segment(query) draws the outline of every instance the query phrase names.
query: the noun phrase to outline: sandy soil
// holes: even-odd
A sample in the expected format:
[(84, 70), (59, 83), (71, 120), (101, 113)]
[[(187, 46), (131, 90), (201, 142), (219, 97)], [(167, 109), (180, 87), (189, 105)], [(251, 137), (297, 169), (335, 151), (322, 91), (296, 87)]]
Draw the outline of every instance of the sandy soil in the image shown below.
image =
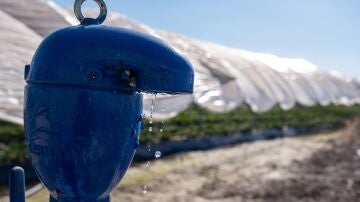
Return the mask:
[[(329, 133), (297, 138), (287, 138), (269, 141), (261, 141), (253, 143), (232, 146), (215, 150), (187, 153), (159, 159), (152, 162), (148, 169), (144, 164), (133, 165), (119, 187), (113, 192), (112, 201), (117, 202), (140, 202), (145, 201), (166, 202), (252, 202), (273, 201), (290, 202), (294, 201), (311, 202), (323, 202), (342, 201), (353, 202), (360, 201), (360, 119), (348, 124), (348, 128)], [(44, 202), (48, 200), (48, 194), (43, 191), (30, 198), (29, 202)], [(148, 188), (147, 193), (143, 194), (143, 188), (146, 184)]]

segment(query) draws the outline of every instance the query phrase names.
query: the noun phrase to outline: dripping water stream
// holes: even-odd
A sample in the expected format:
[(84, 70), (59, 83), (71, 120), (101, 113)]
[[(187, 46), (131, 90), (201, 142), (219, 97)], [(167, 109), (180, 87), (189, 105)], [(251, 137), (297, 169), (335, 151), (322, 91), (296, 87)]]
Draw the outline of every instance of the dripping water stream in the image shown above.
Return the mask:
[[(152, 135), (153, 131), (153, 114), (155, 109), (156, 101), (156, 94), (152, 94), (152, 99), (150, 109), (149, 122), (149, 126), (148, 130), (149, 132), (148, 134), (149, 136)], [(148, 185), (144, 185), (142, 189), (143, 194), (145, 194), (147, 193), (149, 189)], [(145, 167), (145, 168), (150, 169), (151, 164), (151, 160), (150, 160), (146, 162)], [(149, 142), (147, 146), (148, 148), (148, 152), (151, 153), (151, 146)]]
[[(149, 120), (148, 135), (153, 135), (154, 131), (154, 120), (153, 118), (154, 112), (156, 108), (156, 94), (152, 94), (152, 97), (150, 109)], [(161, 152), (159, 151), (155, 151), (152, 155), (152, 150), (150, 142), (147, 146), (148, 150), (151, 156), (154, 155), (154, 158), (157, 159), (161, 157)], [(142, 189), (143, 194), (144, 194), (148, 193), (149, 189), (149, 185), (144, 185)], [(164, 129), (164, 121), (162, 121), (160, 127), (159, 131), (160, 133), (160, 137), (163, 133)], [(146, 169), (150, 169), (152, 162), (151, 160), (150, 160), (145, 163), (145, 167)], [(166, 108), (161, 108), (162, 111), (166, 110), (164, 109)], [(149, 139), (151, 139), (150, 137)], [(144, 116), (145, 118), (145, 115)]]

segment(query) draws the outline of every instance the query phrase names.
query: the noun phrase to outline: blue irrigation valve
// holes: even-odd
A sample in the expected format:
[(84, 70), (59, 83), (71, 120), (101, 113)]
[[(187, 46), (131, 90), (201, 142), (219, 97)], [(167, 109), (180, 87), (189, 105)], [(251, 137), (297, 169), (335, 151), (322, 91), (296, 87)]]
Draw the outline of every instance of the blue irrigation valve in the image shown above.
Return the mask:
[(50, 192), (52, 202), (88, 202), (99, 201), (106, 202), (110, 201), (109, 193), (119, 182), (124, 175), (130, 164), (137, 148), (141, 128), (142, 96), (141, 92), (152, 93), (165, 93), (176, 94), (193, 92), (194, 73), (191, 64), (168, 45), (159, 39), (131, 30), (115, 27), (101, 25), (106, 16), (106, 6), (104, 0), (96, 0), (101, 10), (98, 19), (85, 18), (81, 13), (81, 4), (86, 0), (75, 0), (75, 13), (81, 25), (61, 29), (48, 36), (40, 45), (33, 58), (32, 63), (25, 68), (25, 81), (26, 79), (24, 117), (26, 140), (31, 160), (38, 177)]

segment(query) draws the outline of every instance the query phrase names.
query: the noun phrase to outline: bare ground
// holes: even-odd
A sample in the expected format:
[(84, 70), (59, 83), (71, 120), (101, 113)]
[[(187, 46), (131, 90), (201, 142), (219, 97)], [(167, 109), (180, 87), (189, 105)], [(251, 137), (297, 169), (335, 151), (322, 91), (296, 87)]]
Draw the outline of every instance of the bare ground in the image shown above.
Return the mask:
[[(112, 201), (117, 202), (151, 202), (263, 202), (263, 201), (286, 202), (300, 201), (305, 202), (333, 202), (337, 201), (356, 202), (360, 200), (360, 119), (348, 123), (345, 129), (325, 134), (294, 138), (287, 138), (269, 141), (261, 141), (208, 151), (186, 153), (160, 159), (153, 162), (149, 169), (145, 167), (145, 163), (132, 166), (119, 187), (112, 193)], [(45, 190), (30, 198), (28, 202), (37, 202), (48, 201), (48, 195)], [(143, 185), (149, 186), (148, 192), (143, 194)]]

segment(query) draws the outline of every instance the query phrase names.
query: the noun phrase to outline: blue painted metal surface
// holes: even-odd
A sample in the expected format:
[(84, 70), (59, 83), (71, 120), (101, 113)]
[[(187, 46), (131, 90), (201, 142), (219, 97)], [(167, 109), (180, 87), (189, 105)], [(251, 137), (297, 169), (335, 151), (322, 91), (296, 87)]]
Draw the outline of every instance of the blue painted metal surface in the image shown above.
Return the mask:
[(10, 171), (9, 176), (9, 186), (10, 198), (10, 202), (25, 202), (25, 177), (24, 170), (20, 167), (15, 167)]
[(141, 92), (158, 93), (192, 93), (194, 73), (190, 63), (165, 43), (159, 39), (130, 30), (114, 27), (100, 25), (98, 20), (88, 20), (81, 21), (81, 25), (62, 29), (48, 36), (41, 44), (36, 52), (31, 65), (27, 65), (25, 69), (25, 78), (27, 82), (25, 90), (25, 102), (24, 117), (26, 140), (32, 163), (40, 179), (51, 194), (51, 202), (110, 201), (109, 194), (122, 178), (131, 162), (137, 148), (141, 128), (142, 98)]
[[(115, 90), (140, 91), (154, 93), (192, 93), (193, 87), (193, 71), (190, 64), (181, 56), (175, 51), (159, 39), (130, 30), (114, 27), (98, 25), (78, 25), (80, 26), (71, 27), (60, 30), (47, 37), (41, 44), (35, 55), (30, 68), (27, 70), (26, 79), (28, 83), (37, 84), (52, 84), (95, 88), (103, 90)], [(131, 78), (137, 79), (133, 81), (135, 85), (127, 85)], [(125, 70), (131, 71), (126, 73)]]

